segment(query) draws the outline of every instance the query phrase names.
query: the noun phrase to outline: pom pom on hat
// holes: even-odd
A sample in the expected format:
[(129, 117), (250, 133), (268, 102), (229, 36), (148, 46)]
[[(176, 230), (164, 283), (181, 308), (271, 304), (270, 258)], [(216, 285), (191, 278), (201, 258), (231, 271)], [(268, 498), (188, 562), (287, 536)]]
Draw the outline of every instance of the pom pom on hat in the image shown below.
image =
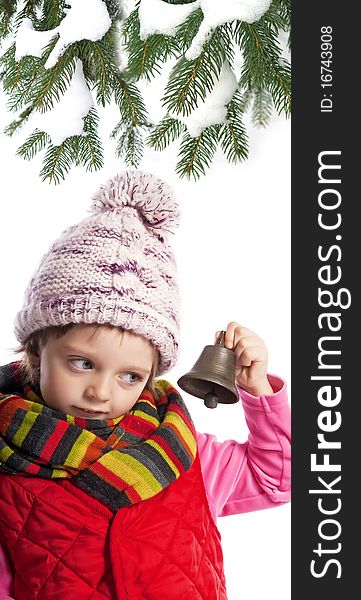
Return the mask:
[(178, 226), (179, 221), (179, 211), (170, 186), (150, 173), (139, 171), (125, 171), (108, 180), (93, 196), (91, 210), (94, 214), (110, 211), (120, 211), (127, 207), (135, 209), (147, 227), (159, 230), (164, 230)]

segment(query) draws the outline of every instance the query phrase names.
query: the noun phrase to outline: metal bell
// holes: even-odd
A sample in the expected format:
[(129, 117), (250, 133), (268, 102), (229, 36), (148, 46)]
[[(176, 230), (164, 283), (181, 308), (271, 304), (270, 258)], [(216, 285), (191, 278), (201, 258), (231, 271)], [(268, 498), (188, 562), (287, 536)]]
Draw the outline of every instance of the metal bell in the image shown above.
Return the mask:
[(227, 404), (238, 402), (239, 398), (237, 390), (235, 386), (235, 376), (236, 358), (233, 351), (225, 347), (225, 331), (221, 331), (215, 344), (205, 346), (200, 356), (190, 371), (181, 377), (177, 382), (180, 388), (192, 395), (203, 399), (206, 407), (211, 408), (216, 408), (219, 402)]

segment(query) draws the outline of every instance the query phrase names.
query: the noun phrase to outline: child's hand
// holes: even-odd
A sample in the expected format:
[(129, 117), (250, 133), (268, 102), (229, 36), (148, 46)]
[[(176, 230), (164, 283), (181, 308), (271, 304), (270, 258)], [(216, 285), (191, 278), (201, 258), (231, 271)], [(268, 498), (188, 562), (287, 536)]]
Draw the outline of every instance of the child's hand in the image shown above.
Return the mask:
[[(230, 322), (227, 327), (225, 335), (225, 346), (235, 352), (236, 358), (236, 372), (235, 379), (237, 384), (246, 391), (255, 396), (274, 394), (267, 377), (268, 351), (262, 339), (252, 331), (242, 326), (236, 322)], [(218, 331), (215, 338), (216, 342), (220, 332)]]

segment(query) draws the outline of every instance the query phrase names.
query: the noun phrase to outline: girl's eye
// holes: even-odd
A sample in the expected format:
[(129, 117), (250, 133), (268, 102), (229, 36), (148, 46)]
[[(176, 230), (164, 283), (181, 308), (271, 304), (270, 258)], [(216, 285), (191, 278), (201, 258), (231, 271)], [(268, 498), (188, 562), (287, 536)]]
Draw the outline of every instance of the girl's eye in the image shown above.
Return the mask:
[(128, 384), (132, 384), (137, 383), (142, 380), (142, 377), (139, 375), (138, 374), (129, 372), (130, 373), (123, 373), (121, 376), (122, 380), (126, 383)]
[(86, 359), (72, 359), (71, 362), (72, 365), (76, 368), (80, 370), (88, 370), (92, 368), (92, 362)]

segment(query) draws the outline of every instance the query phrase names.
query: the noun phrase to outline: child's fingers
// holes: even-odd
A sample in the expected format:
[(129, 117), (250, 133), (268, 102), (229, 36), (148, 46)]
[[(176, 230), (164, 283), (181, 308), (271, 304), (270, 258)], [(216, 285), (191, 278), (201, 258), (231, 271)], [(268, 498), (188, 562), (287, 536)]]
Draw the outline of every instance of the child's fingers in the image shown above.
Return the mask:
[(230, 349), (234, 349), (240, 339), (252, 335), (256, 335), (252, 331), (236, 322), (232, 321), (227, 326), (225, 336), (225, 346)]
[(263, 345), (259, 344), (253, 345), (255, 346), (239, 347), (237, 346), (235, 350), (236, 358), (236, 367), (248, 367), (252, 365), (252, 363), (259, 362), (265, 362), (267, 359), (267, 354)]
[[(228, 348), (233, 349), (236, 342), (236, 338), (237, 336), (235, 332), (239, 329), (245, 329), (240, 326), (239, 323), (235, 322), (230, 322), (227, 326), (223, 331), (225, 331), (225, 346)], [(215, 342), (216, 342), (221, 332), (221, 330), (220, 330), (216, 332), (215, 337)]]
[(248, 337), (250, 342), (253, 346), (252, 340), (261, 340), (254, 332), (240, 324), (233, 321), (228, 324), (225, 337), (225, 342), (226, 348), (230, 348), (231, 350), (235, 349), (240, 340), (244, 340), (246, 341)]
[(233, 349), (236, 353), (239, 352), (239, 353), (249, 347), (259, 346), (267, 354), (267, 349), (262, 339), (256, 335), (245, 335), (235, 340), (234, 348)]
[[(225, 331), (225, 346), (235, 352), (237, 347), (239, 353), (247, 347), (247, 346), (264, 345), (264, 343), (259, 336), (249, 329), (239, 324), (238, 322), (233, 321), (227, 324)], [(220, 329), (215, 334), (215, 338), (214, 342), (215, 344), (220, 334)]]

